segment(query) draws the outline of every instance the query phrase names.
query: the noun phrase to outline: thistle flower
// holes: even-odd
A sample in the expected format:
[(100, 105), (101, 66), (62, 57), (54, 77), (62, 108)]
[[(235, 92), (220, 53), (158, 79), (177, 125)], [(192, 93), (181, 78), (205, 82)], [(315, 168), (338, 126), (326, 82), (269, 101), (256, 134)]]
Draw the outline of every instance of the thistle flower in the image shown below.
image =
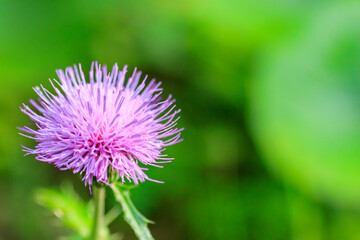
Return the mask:
[(173, 159), (161, 153), (168, 146), (182, 141), (180, 137), (182, 129), (174, 128), (177, 123), (179, 110), (174, 111), (175, 106), (171, 94), (166, 100), (161, 100), (162, 87), (153, 79), (146, 85), (147, 75), (140, 84), (141, 72), (135, 69), (131, 77), (125, 82), (127, 65), (120, 72), (116, 63), (113, 67), (111, 73), (107, 73), (107, 67), (93, 62), (90, 71), (90, 83), (86, 82), (81, 66), (68, 67), (64, 70), (56, 70), (60, 82), (49, 80), (56, 93), (52, 93), (42, 86), (33, 88), (39, 96), (38, 103), (33, 100), (29, 100), (35, 111), (25, 104), (20, 109), (32, 119), (38, 129), (33, 129), (26, 126), (18, 129), (33, 136), (19, 134), (36, 140), (37, 144), (34, 150), (23, 146), (23, 150), (28, 154), (35, 154), (37, 160), (53, 164), (61, 170), (72, 169), (74, 173), (84, 174), (83, 179), (86, 185), (92, 186), (94, 176), (97, 182), (102, 182), (108, 184), (108, 171), (117, 172), (123, 182), (127, 179), (137, 184), (146, 180), (156, 181), (150, 178), (144, 173), (146, 165), (161, 167), (161, 163), (169, 162)]

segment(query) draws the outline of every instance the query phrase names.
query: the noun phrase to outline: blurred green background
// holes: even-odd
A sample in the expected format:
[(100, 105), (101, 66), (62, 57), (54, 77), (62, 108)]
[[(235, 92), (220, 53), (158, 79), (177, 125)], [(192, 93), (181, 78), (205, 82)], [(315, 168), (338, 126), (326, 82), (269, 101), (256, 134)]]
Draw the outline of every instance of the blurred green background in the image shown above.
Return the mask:
[[(0, 0), (0, 239), (56, 239), (69, 233), (48, 210), (35, 203), (34, 196), (38, 188), (58, 189), (64, 181), (72, 182), (83, 200), (91, 198), (79, 177), (34, 160), (33, 156), (23, 157), (20, 144), (33, 147), (35, 143), (18, 135), (16, 127), (28, 124), (30, 120), (18, 110), (21, 103), (36, 97), (31, 87), (41, 84), (50, 88), (47, 78), (56, 78), (55, 70), (81, 62), (86, 73), (93, 59), (111, 66), (116, 62), (139, 68), (162, 82), (166, 94), (173, 94), (182, 110), (180, 125), (186, 128), (183, 134), (184, 142), (168, 148), (167, 153), (177, 159), (162, 169), (151, 168), (148, 173), (151, 178), (163, 180), (165, 184), (146, 182), (132, 192), (133, 200), (143, 214), (157, 223), (150, 226), (155, 239), (244, 239), (345, 240), (360, 239), (360, 3), (356, 1), (245, 0), (121, 1), (20, 1)], [(135, 239), (131, 229), (119, 218), (111, 226), (112, 231), (122, 231), (125, 239)], [(113, 201), (109, 195), (108, 206)]]

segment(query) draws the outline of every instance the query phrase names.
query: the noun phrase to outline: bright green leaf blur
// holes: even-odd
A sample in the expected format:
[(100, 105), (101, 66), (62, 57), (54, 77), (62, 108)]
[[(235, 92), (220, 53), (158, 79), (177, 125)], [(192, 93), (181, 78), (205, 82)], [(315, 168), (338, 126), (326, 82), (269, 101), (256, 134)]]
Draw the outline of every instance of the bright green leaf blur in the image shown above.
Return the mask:
[(360, 110), (359, 106), (360, 86), (360, 31), (356, 31), (360, 26), (360, 4), (340, 4), (316, 11), (309, 17), (309, 21), (300, 32), (301, 36), (284, 44), (268, 53), (264, 58), (258, 80), (253, 86), (253, 93), (254, 125), (259, 145), (268, 156), (269, 163), (275, 172), (281, 175), (288, 181), (322, 199), (346, 206), (350, 205), (354, 207), (360, 206), (360, 151)]
[(73, 229), (74, 232), (79, 234), (83, 238), (89, 237), (91, 232), (92, 224), (93, 226), (92, 217), (93, 211), (91, 211), (89, 205), (82, 201), (79, 197), (74, 191), (74, 189), (69, 185), (63, 187), (62, 191), (59, 191), (47, 189), (38, 189), (35, 195), (35, 199), (38, 204), (47, 208), (52, 211), (55, 216), (60, 219), (63, 224), (67, 227)]

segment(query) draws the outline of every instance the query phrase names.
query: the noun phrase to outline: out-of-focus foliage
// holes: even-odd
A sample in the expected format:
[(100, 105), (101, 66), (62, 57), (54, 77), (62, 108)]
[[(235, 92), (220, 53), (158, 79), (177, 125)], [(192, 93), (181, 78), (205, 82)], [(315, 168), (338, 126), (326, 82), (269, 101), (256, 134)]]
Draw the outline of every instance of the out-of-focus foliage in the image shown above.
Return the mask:
[(253, 119), (260, 145), (268, 156), (269, 163), (276, 172), (284, 176), (286, 180), (294, 183), (303, 189), (325, 200), (333, 201), (338, 204), (350, 205), (357, 207), (360, 203), (360, 157), (360, 113), (359, 109), (360, 83), (360, 31), (355, 30), (360, 28), (360, 4), (340, 4), (316, 11), (310, 16), (309, 21), (300, 32), (300, 36), (271, 50), (264, 58), (258, 80), (253, 86), (253, 109), (255, 113)]
[(91, 231), (93, 223), (92, 222), (93, 210), (91, 210), (90, 206), (80, 199), (78, 195), (74, 191), (71, 185), (64, 185), (62, 191), (51, 190), (49, 189), (40, 189), (36, 191), (35, 198), (37, 203), (51, 210), (56, 217), (59, 218), (64, 225), (80, 235), (81, 238), (86, 238), (90, 236)]
[[(35, 146), (32, 141), (17, 135), (16, 127), (28, 124), (30, 120), (17, 109), (20, 104), (36, 97), (31, 87), (41, 84), (51, 89), (47, 79), (56, 77), (54, 69), (81, 62), (84, 70), (89, 69), (92, 59), (110, 65), (116, 62), (135, 66), (164, 83), (165, 94), (173, 94), (182, 111), (179, 125), (185, 127), (183, 134), (185, 141), (166, 150), (176, 160), (160, 169), (150, 168), (149, 177), (161, 180), (166, 184), (144, 183), (132, 191), (133, 202), (144, 215), (157, 223), (149, 226), (155, 239), (246, 239), (347, 240), (360, 239), (360, 225), (358, 174), (360, 166), (360, 104), (359, 100), (360, 68), (360, 4), (355, 1), (216, 0), (174, 1), (157, 0), (153, 1), (48, 1), (0, 0), (0, 183), (0, 239), (53, 239), (68, 234), (68, 229), (54, 225), (54, 216), (34, 202), (34, 196), (38, 188), (57, 188), (65, 178), (75, 184), (75, 190), (85, 202), (90, 198), (88, 190), (78, 177), (69, 172), (62, 172), (47, 164), (37, 161), (31, 156), (23, 157), (20, 145)], [(120, 218), (110, 225), (111, 232), (123, 231), (124, 239), (136, 239), (132, 231)], [(115, 200), (110, 193), (106, 201), (109, 207)]]

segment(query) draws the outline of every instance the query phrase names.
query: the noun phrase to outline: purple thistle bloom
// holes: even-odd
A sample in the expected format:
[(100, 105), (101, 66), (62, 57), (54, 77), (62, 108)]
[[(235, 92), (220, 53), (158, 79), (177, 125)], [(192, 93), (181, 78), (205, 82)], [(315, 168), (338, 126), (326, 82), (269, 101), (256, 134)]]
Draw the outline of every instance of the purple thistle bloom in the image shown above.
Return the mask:
[(168, 146), (182, 141), (180, 134), (183, 129), (174, 128), (179, 117), (175, 117), (181, 110), (173, 111), (175, 107), (171, 94), (166, 100), (161, 100), (162, 87), (153, 79), (146, 85), (147, 75), (139, 85), (141, 73), (135, 70), (125, 84), (126, 65), (120, 72), (116, 63), (109, 74), (106, 67), (93, 62), (90, 73), (90, 83), (86, 82), (81, 66), (67, 67), (65, 71), (56, 70), (60, 83), (54, 79), (57, 85), (50, 81), (56, 93), (56, 96), (42, 86), (33, 88), (39, 96), (38, 103), (33, 100), (29, 101), (38, 112), (34, 111), (24, 103), (20, 109), (32, 119), (37, 127), (36, 131), (28, 127), (18, 128), (22, 131), (34, 136), (30, 136), (20, 133), (22, 135), (34, 139), (38, 142), (34, 150), (23, 146), (23, 150), (29, 154), (35, 154), (37, 160), (52, 163), (61, 170), (73, 169), (74, 173), (84, 174), (83, 181), (91, 187), (94, 176), (97, 182), (102, 182), (108, 184), (108, 169), (116, 170), (124, 183), (125, 178), (137, 184), (146, 180), (156, 181), (149, 178), (144, 172), (145, 168), (139, 164), (161, 167), (161, 163), (171, 162), (172, 158), (160, 153)]

